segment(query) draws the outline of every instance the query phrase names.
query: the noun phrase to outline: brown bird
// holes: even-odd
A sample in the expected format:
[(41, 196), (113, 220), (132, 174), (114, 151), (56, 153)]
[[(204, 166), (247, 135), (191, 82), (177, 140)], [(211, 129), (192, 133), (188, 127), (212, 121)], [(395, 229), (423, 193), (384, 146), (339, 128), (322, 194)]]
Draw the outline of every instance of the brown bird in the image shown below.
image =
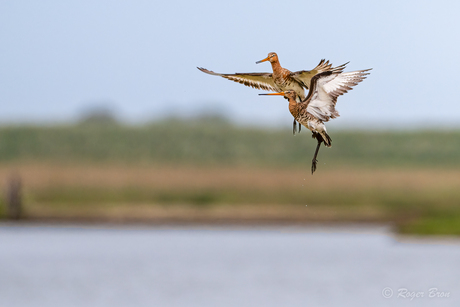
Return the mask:
[[(217, 73), (200, 67), (196, 67), (201, 71), (211, 75), (220, 76), (229, 80), (233, 81), (258, 89), (280, 92), (288, 90), (294, 90), (297, 95), (297, 101), (300, 102), (306, 98), (305, 89), (309, 88), (312, 77), (319, 73), (330, 71), (336, 69), (344, 69), (347, 63), (332, 69), (332, 64), (331, 64), (323, 59), (320, 62), (314, 69), (309, 71), (305, 70), (293, 72), (281, 67), (277, 54), (271, 51), (265, 59), (256, 62), (255, 64), (268, 61), (272, 64), (273, 73), (246, 73), (224, 74)], [(293, 128), (293, 132), (295, 135), (296, 126), (296, 122), (294, 119)], [(299, 133), (301, 126), (299, 123)]]
[(318, 152), (322, 143), (327, 147), (331, 147), (331, 139), (328, 134), (324, 123), (340, 115), (335, 108), (338, 96), (342, 95), (367, 77), (369, 69), (343, 73), (343, 67), (338, 67), (329, 71), (320, 73), (314, 76), (311, 81), (311, 85), (307, 97), (299, 103), (297, 102), (298, 96), (294, 90), (287, 90), (279, 93), (259, 94), (260, 95), (283, 95), (289, 102), (289, 109), (295, 120), (307, 128), (312, 131), (312, 137), (318, 141), (314, 156), (312, 160), (311, 172), (314, 173), (316, 169)]

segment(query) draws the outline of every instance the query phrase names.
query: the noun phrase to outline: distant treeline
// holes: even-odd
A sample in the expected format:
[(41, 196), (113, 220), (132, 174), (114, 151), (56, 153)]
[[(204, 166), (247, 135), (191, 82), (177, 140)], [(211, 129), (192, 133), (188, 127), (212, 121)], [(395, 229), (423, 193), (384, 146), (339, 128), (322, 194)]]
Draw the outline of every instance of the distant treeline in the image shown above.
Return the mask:
[[(85, 123), (69, 126), (13, 126), (0, 128), (0, 162), (41, 161), (100, 163), (110, 162), (133, 163), (172, 164), (278, 166), (309, 167), (316, 143), (311, 137), (311, 133), (305, 127), (300, 134), (294, 137), (290, 128), (270, 129), (238, 127), (218, 118), (212, 118), (184, 121), (186, 120), (170, 119), (143, 126), (127, 126), (114, 123)], [(319, 156), (319, 167), (363, 166), (368, 167), (460, 167), (460, 131), (381, 132), (341, 131), (330, 129), (330, 134), (333, 140), (333, 148), (321, 148)]]

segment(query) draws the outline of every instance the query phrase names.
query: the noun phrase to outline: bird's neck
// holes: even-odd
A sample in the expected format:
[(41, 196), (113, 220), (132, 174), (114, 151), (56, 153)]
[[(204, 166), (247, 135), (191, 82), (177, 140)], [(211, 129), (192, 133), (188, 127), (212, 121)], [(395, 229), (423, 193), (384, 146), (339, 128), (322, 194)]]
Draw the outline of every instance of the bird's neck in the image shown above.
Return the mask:
[(274, 73), (278, 73), (278, 74), (282, 73), (282, 68), (279, 62), (280, 61), (273, 61), (275, 62), (271, 62), (272, 68)]
[(295, 99), (290, 98), (289, 101), (289, 110), (292, 115), (296, 120), (299, 114), (299, 105), (295, 100)]

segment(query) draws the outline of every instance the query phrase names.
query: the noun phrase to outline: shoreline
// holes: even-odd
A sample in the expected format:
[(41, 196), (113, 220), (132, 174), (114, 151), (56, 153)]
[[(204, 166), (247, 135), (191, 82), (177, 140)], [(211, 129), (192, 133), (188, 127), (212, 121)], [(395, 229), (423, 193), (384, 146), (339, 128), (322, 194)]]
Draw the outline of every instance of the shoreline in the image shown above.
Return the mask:
[(392, 239), (399, 244), (419, 244), (442, 245), (460, 245), (460, 237), (453, 235), (401, 234), (396, 231), (395, 226), (391, 223), (347, 222), (313, 222), (308, 224), (292, 223), (236, 223), (232, 222), (224, 223), (182, 223), (176, 222), (150, 223), (136, 222), (124, 223), (104, 221), (60, 220), (53, 219), (25, 220), (17, 220), (19, 221), (0, 220), (0, 231), (6, 229), (12, 230), (16, 228), (27, 229), (42, 229), (51, 230), (55, 229), (76, 230), (127, 231), (219, 231), (262, 231), (286, 233), (314, 233), (333, 234), (341, 233), (346, 234), (369, 235), (385, 235)]

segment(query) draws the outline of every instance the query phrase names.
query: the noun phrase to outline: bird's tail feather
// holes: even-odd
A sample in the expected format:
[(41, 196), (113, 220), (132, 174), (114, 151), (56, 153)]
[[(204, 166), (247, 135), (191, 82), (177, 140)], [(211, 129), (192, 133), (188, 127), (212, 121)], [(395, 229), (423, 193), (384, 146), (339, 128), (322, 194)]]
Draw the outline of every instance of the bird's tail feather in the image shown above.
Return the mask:
[(323, 142), (326, 147), (331, 147), (332, 141), (332, 140), (328, 134), (324, 131), (320, 132), (313, 132), (312, 137), (314, 139), (316, 138), (319, 142)]
[(329, 135), (325, 132), (322, 132), (320, 133), (323, 140), (325, 146), (327, 147), (331, 147), (332, 141), (332, 140)]

